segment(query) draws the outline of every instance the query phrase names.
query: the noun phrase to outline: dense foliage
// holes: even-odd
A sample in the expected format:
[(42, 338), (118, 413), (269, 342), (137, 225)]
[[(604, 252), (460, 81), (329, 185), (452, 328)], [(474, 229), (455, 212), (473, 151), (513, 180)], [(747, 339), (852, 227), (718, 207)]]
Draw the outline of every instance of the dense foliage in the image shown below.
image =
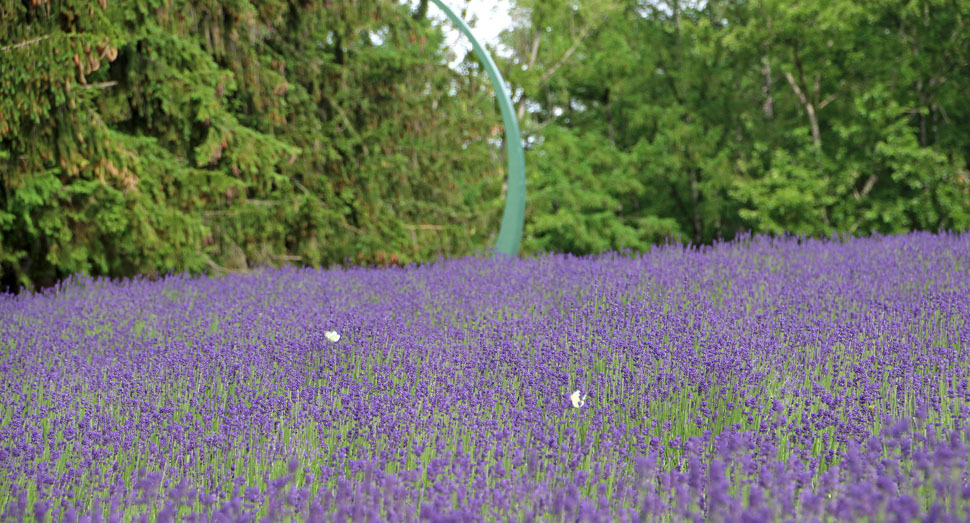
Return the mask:
[[(239, 0), (227, 3), (210, 0), (1, 0), (0, 22), (0, 289), (49, 285), (72, 273), (118, 276), (204, 270), (221, 274), (258, 265), (405, 262), (466, 254), (492, 246), (499, 225), (504, 175), (501, 123), (487, 80), (470, 56), (450, 70), (441, 27), (428, 20), (428, 0)], [(841, 0), (801, 3), (775, 0), (513, 0), (515, 27), (502, 35), (511, 55), (497, 60), (512, 88), (527, 143), (527, 221), (522, 250), (590, 253), (627, 248), (638, 250), (669, 240), (706, 244), (742, 233), (860, 234), (970, 229), (970, 59), (970, 3), (965, 0)]]
[(460, 74), (445, 66), (443, 35), (425, 17), (426, 5), (414, 10), (389, 0), (326, 2), (171, 0), (110, 1), (46, 0), (27, 2), (4, 0), (0, 5), (0, 267), (3, 286), (48, 285), (72, 273), (119, 276), (213, 269), (217, 272), (288, 262), (313, 265), (344, 261), (401, 262), (472, 250), (493, 242), (501, 209), (502, 166), (495, 145), (488, 143), (497, 114), (482, 73)]
[(516, 88), (525, 134), (533, 147), (526, 155), (530, 173), (525, 248), (586, 253), (626, 247), (640, 250), (669, 236), (699, 244), (744, 232), (861, 235), (970, 227), (970, 58), (970, 3), (965, 0), (907, 0), (796, 2), (783, 0), (516, 0), (518, 27), (503, 36), (512, 53), (503, 72)]
[(75, 278), (47, 293), (0, 296), (0, 519), (51, 521), (351, 521), (840, 521), (967, 521), (970, 512), (970, 235), (918, 234), (836, 241), (755, 238), (698, 249), (668, 246), (637, 257), (548, 255), (520, 261), (480, 257), (391, 269), (269, 269), (254, 275), (119, 282)]

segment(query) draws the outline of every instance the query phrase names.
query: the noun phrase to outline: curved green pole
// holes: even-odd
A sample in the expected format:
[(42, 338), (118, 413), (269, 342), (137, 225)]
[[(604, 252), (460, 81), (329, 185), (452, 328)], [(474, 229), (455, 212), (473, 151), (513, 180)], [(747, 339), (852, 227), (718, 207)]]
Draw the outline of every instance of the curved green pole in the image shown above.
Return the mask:
[(506, 150), (508, 161), (508, 179), (505, 209), (496, 245), (496, 254), (503, 253), (513, 257), (518, 257), (524, 223), (525, 199), (525, 164), (520, 131), (510, 98), (502, 78), (492, 58), (475, 38), (467, 24), (439, 0), (432, 0), (436, 4), (472, 43), (474, 51), (486, 70), (496, 93), (504, 122)]

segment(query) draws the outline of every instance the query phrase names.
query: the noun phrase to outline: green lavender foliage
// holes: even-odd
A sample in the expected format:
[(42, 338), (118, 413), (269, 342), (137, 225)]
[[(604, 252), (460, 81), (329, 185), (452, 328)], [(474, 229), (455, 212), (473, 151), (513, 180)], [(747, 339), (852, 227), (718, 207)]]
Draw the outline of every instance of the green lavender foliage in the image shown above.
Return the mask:
[(389, 0), (313, 2), (172, 0), (98, 1), (0, 2), (0, 260), (3, 288), (47, 286), (73, 273), (119, 277), (205, 270), (219, 273), (291, 262), (322, 266), (345, 261), (401, 263), (472, 250), (488, 244), (500, 218), (502, 170), (494, 145), (485, 140), (498, 117), (481, 72), (460, 75), (444, 65), (443, 34), (418, 11)]
[[(510, 264), (473, 257), (398, 270), (265, 270), (253, 275), (200, 280), (178, 275), (158, 282), (110, 282), (73, 278), (53, 292), (0, 299), (0, 382), (8, 392), (0, 406), (0, 429), (13, 436), (0, 441), (0, 454), (10, 472), (0, 476), (0, 514), (14, 521), (21, 488), (28, 510), (37, 500), (128, 521), (147, 515), (155, 521), (170, 500), (179, 499), (178, 519), (211, 512), (252, 486), (267, 496), (246, 508), (273, 521), (307, 521), (307, 502), (322, 494), (326, 521), (348, 519), (334, 512), (343, 504), (375, 509), (381, 521), (419, 516), (423, 504), (445, 500), (438, 513), (472, 505), (471, 519), (530, 521), (631, 520), (630, 511), (647, 510), (653, 522), (689, 519), (675, 509), (688, 476), (664, 480), (664, 472), (701, 470), (694, 491), (683, 492), (690, 512), (707, 521), (734, 520), (711, 506), (717, 490), (750, 509), (762, 482), (770, 509), (759, 521), (800, 520), (887, 519), (889, 500), (908, 495), (922, 518), (936, 504), (961, 522), (967, 518), (970, 500), (948, 487), (965, 488), (967, 447), (968, 365), (965, 281), (969, 266), (967, 235), (910, 235), (843, 242), (757, 238), (700, 250), (671, 245), (632, 260), (613, 254), (599, 257), (543, 256)], [(554, 508), (554, 492), (574, 484), (576, 497), (604, 504), (607, 515), (583, 519)], [(274, 497), (286, 494), (274, 482), (308, 489), (299, 515), (273, 516)], [(114, 509), (100, 499), (124, 498), (147, 473), (167, 479), (159, 491)], [(774, 478), (806, 470), (790, 509), (784, 509), (786, 488)], [(709, 471), (714, 462), (725, 464), (727, 480), (719, 486)], [(62, 482), (49, 485), (35, 478), (46, 466)], [(568, 398), (577, 389), (589, 396), (583, 407), (573, 407)], [(198, 491), (185, 497), (175, 493), (182, 479)], [(345, 479), (355, 486), (354, 498), (340, 493)], [(825, 508), (814, 507), (805, 493), (822, 496)], [(324, 336), (332, 328), (342, 334), (337, 343)], [(203, 504), (205, 493), (218, 497), (219, 505)]]

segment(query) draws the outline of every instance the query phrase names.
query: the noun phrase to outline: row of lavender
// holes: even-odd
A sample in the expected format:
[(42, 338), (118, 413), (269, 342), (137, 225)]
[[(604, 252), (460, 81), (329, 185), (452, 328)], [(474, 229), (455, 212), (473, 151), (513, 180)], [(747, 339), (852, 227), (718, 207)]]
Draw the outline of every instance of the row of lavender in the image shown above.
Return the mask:
[(159, 282), (70, 280), (52, 293), (0, 299), (0, 515), (5, 520), (70, 521), (111, 517), (127, 520), (453, 520), (734, 520), (923, 517), (970, 518), (970, 320), (970, 234), (914, 235), (835, 241), (753, 238), (696, 250), (672, 246), (641, 255), (580, 258), (552, 254), (524, 261), (473, 257), (403, 269), (273, 270), (218, 280), (172, 277)]

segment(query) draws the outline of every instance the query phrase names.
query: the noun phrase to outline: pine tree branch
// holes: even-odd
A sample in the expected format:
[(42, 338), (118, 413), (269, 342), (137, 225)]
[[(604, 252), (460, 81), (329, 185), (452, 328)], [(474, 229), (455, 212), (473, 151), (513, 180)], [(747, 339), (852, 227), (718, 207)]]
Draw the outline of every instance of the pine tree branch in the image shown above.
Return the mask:
[(81, 86), (82, 88), (89, 89), (103, 89), (112, 87), (117, 85), (118, 81), (106, 81), (98, 83), (90, 84), (86, 84)]
[(43, 36), (23, 41), (19, 43), (0, 47), (0, 51), (4, 52), (27, 46), (32, 45), (47, 39), (51, 37), (51, 35), (45, 35)]
[[(586, 26), (578, 37), (571, 46), (550, 69), (544, 72), (539, 81), (539, 85), (545, 84), (555, 72), (565, 64), (598, 24), (597, 23), (593, 23)], [(606, 18), (605, 14), (601, 20)]]

